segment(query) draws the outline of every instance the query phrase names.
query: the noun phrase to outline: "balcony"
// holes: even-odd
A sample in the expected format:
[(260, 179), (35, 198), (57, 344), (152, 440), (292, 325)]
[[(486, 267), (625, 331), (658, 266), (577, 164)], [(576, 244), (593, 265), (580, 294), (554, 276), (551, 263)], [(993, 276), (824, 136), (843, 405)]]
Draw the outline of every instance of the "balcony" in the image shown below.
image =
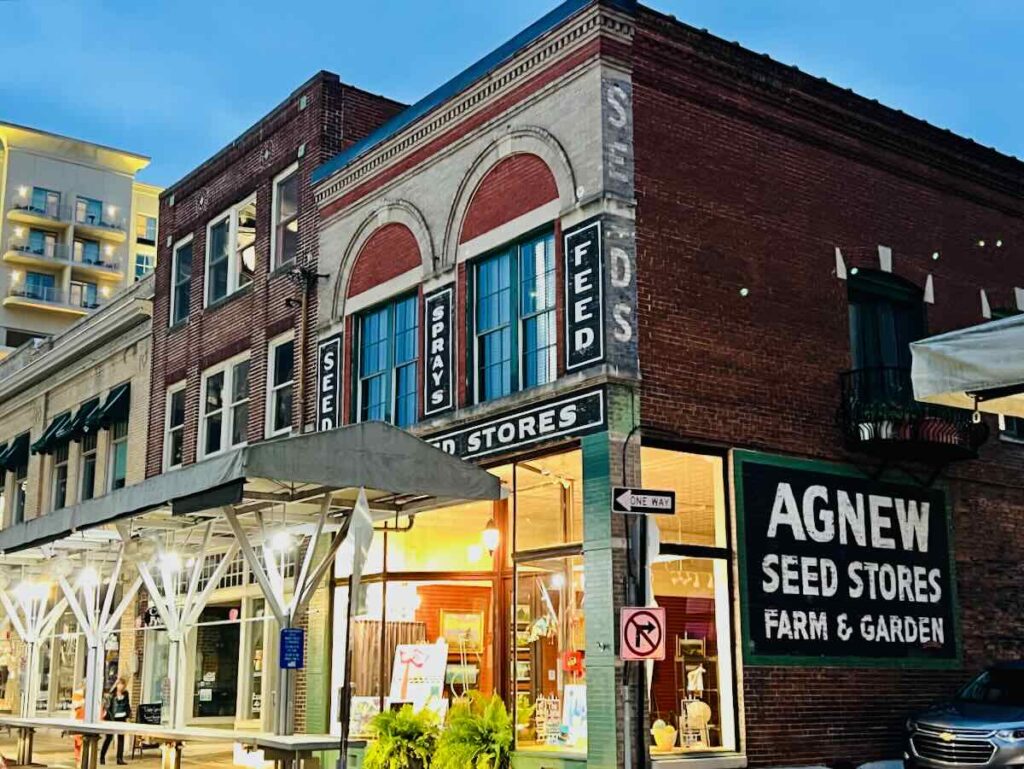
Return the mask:
[(114, 243), (123, 243), (127, 238), (127, 224), (125, 219), (110, 215), (108, 209), (104, 208), (104, 214), (90, 214), (81, 210), (77, 210), (74, 218), (75, 232), (79, 234)]
[(3, 302), (4, 307), (18, 307), (49, 311), (65, 314), (83, 316), (99, 306), (98, 302), (89, 302), (83, 299), (79, 300), (74, 299), (66, 293), (54, 287), (25, 285), (19, 283), (11, 286)]
[(97, 280), (105, 280), (122, 281), (124, 277), (123, 269), (119, 263), (99, 260), (92, 261), (75, 257), (70, 262), (72, 268), (73, 276)]
[(983, 423), (975, 424), (969, 411), (921, 403), (914, 398), (909, 369), (888, 367), (852, 370), (841, 375), (842, 402), (840, 412), (840, 421), (846, 445), (850, 450), (890, 460), (916, 461), (936, 465), (976, 458), (978, 449), (988, 437), (988, 427)]
[(17, 201), (7, 210), (7, 217), (9, 221), (32, 225), (36, 225), (53, 228), (64, 228), (73, 220), (70, 206), (48, 205), (36, 206), (29, 202)]
[(3, 260), (8, 263), (51, 269), (62, 268), (67, 265), (69, 255), (68, 246), (64, 244), (42, 244), (34, 246), (27, 242), (15, 243), (9, 242), (3, 253)]

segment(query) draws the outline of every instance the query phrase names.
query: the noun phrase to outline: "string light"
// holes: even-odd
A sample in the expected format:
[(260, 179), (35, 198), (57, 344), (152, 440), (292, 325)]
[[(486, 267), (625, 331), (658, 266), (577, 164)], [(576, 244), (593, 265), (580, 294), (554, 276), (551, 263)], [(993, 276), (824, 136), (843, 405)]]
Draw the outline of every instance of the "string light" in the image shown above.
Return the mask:
[(747, 297), (749, 294), (749, 289), (746, 287), (742, 287), (739, 292), (742, 297)]

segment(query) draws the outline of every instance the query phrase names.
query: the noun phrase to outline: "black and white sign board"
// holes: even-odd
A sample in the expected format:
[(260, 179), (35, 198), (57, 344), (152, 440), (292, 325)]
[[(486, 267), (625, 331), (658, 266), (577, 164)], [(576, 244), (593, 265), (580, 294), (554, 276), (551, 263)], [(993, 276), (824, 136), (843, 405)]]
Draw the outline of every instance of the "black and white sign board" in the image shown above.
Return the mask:
[(640, 489), (614, 486), (612, 490), (612, 508), (613, 512), (628, 514), (675, 515), (675, 491), (667, 490)]
[(425, 355), (424, 378), (424, 416), (431, 416), (452, 409), (454, 404), (453, 326), (454, 320), (453, 305), (453, 287), (447, 286), (424, 297), (425, 322), (424, 327), (424, 345)]
[(316, 430), (321, 431), (330, 430), (340, 426), (340, 410), (342, 374), (342, 358), (341, 334), (320, 342), (318, 349), (317, 390), (317, 413)]
[(735, 452), (734, 459), (743, 597), (746, 661), (758, 664), (893, 664), (906, 667), (938, 667), (958, 664), (959, 654), (954, 573), (951, 559), (949, 517), (943, 489), (874, 480), (846, 466), (747, 452)]
[(487, 419), (427, 437), (428, 442), (452, 455), (465, 459), (486, 456), (524, 447), (550, 439), (566, 436), (579, 437), (604, 429), (606, 422), (604, 389), (599, 388), (557, 398), (493, 418)]
[(602, 247), (602, 226), (600, 220), (592, 220), (566, 232), (564, 236), (565, 282), (565, 331), (566, 371), (572, 371), (604, 360), (604, 325)]

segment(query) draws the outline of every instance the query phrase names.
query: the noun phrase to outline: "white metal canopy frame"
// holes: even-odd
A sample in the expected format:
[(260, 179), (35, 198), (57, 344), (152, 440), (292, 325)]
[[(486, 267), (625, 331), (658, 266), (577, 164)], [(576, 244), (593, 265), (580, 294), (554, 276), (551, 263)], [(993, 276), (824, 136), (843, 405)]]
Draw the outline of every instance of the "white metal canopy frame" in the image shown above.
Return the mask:
[[(279, 627), (293, 627), (332, 565), (339, 548), (348, 536), (359, 544), (368, 538), (371, 521), (471, 501), (499, 500), (505, 494), (498, 478), (387, 424), (372, 422), (247, 446), (0, 531), (0, 603), (27, 650), (20, 719), (34, 719), (39, 642), (50, 634), (59, 616), (70, 606), (86, 640), (86, 724), (98, 722), (103, 688), (103, 649), (138, 590), (143, 585), (169, 637), (170, 729), (185, 729), (185, 639), (237, 553), (241, 553)], [(294, 727), (292, 674), (279, 668), (273, 731), (279, 735), (292, 735)], [(295, 554), (295, 577), (284, 578), (283, 553)], [(209, 555), (217, 555), (211, 574)]]
[(1024, 314), (1010, 317), (931, 337), (911, 344), (912, 358), (912, 379), (915, 396), (919, 401), (1024, 418)]

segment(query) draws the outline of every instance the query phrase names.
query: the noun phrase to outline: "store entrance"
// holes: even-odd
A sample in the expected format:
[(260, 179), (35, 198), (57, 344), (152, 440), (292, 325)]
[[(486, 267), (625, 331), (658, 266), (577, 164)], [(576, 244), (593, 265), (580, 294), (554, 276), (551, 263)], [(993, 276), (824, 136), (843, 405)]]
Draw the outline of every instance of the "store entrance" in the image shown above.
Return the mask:
[(240, 639), (240, 604), (207, 606), (201, 614), (195, 633), (195, 640), (192, 717), (197, 718), (235, 719), (237, 706)]

